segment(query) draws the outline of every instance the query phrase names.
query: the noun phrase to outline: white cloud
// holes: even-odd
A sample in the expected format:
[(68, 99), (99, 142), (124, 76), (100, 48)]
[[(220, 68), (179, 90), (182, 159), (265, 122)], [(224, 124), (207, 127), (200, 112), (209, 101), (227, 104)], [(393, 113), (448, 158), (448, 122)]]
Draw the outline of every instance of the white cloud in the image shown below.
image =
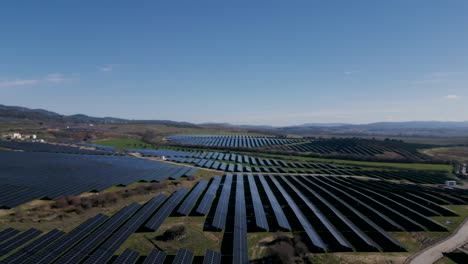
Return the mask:
[(451, 94), (452, 95), (446, 95), (445, 98), (449, 100), (456, 100), (460, 98), (460, 96)]
[(31, 86), (48, 83), (62, 83), (70, 79), (61, 74), (57, 73), (52, 73), (54, 74), (49, 74), (45, 77), (44, 78), (32, 79), (22, 79), (18, 78), (14, 79), (0, 79), (0, 87), (12, 87), (27, 86)]
[(110, 64), (100, 67), (99, 68), (100, 71), (105, 72), (111, 72), (115, 69), (114, 68), (119, 66), (119, 64)]
[(344, 71), (344, 74), (349, 76), (350, 75), (358, 74), (359, 72), (360, 71), (352, 70), (350, 71)]
[(21, 86), (34, 85), (39, 83), (40, 81), (41, 80), (27, 79), (16, 79), (14, 80), (1, 80), (0, 83), (0, 87), (14, 87)]
[(422, 79), (414, 81), (415, 84), (428, 84), (446, 82), (452, 81), (460, 78), (467, 74), (466, 73), (461, 71), (440, 71), (438, 72), (433, 72), (425, 75)]
[(64, 76), (63, 75), (58, 73), (53, 73), (55, 74), (50, 74), (44, 79), (48, 82), (54, 83), (58, 83), (62, 82), (66, 80)]

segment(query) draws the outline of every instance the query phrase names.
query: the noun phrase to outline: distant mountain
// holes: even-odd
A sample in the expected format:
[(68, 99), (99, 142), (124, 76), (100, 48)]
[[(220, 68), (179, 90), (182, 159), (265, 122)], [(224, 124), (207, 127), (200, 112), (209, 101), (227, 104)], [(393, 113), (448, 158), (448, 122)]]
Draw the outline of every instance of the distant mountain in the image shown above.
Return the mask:
[(429, 129), (435, 129), (458, 128), (468, 128), (468, 121), (454, 122), (456, 121), (410, 121), (406, 122), (384, 122), (372, 123), (365, 125), (359, 125), (357, 126), (373, 128), (371, 127), (377, 127), (381, 129), (387, 128), (388, 129), (398, 128)]
[(109, 117), (94, 117), (82, 114), (68, 115), (63, 115), (53, 112), (41, 109), (32, 109), (24, 107), (0, 105), (0, 121), (4, 122), (19, 121), (33, 121), (38, 122), (59, 123), (82, 124), (121, 124), (134, 123), (157, 124), (161, 124), (175, 126), (191, 126), (196, 127), (196, 125), (188, 122), (180, 122), (168, 120), (133, 120)]
[(343, 135), (362, 136), (372, 136), (376, 135), (395, 136), (464, 136), (468, 135), (468, 121), (459, 122), (437, 121), (384, 122), (380, 122), (365, 124), (325, 123), (307, 123), (302, 125), (283, 127), (276, 127), (265, 125), (232, 125), (228, 123), (215, 123), (195, 124), (187, 122), (180, 122), (168, 120), (136, 120), (108, 117), (94, 117), (81, 114), (69, 115), (63, 115), (53, 112), (41, 109), (32, 109), (24, 107), (0, 105), (0, 122), (16, 122), (29, 121), (49, 123), (70, 124), (126, 124), (130, 123), (153, 124), (159, 124), (171, 126), (186, 127), (207, 127), (216, 129), (220, 127), (233, 128), (238, 128), (253, 132), (263, 132), (280, 135), (289, 134), (308, 136), (317, 136), (324, 135), (339, 136)]
[(371, 136), (375, 135), (404, 136), (466, 136), (468, 133), (468, 121), (459, 122), (439, 121), (410, 121), (408, 122), (381, 122), (365, 124), (308, 124), (278, 128), (278, 130), (284, 133), (294, 134), (306, 136), (319, 135), (338, 135)]
[(351, 124), (343, 123), (306, 123), (302, 125), (299, 126), (306, 127), (333, 127), (346, 126)]

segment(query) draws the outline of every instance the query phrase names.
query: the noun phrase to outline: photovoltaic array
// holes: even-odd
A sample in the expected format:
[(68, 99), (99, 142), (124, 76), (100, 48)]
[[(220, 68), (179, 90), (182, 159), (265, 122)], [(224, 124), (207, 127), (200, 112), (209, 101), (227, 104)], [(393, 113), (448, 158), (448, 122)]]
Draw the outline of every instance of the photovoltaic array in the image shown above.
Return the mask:
[(161, 181), (168, 178), (178, 178), (189, 172), (194, 173), (192, 168), (131, 157), (111, 156), (98, 156), (67, 154), (28, 152), (0, 151), (0, 197), (0, 208), (11, 208), (32, 200), (46, 198), (54, 199), (61, 196), (70, 195), (76, 195), (86, 192), (103, 190), (112, 186), (121, 185), (127, 185), (139, 181)]
[[(38, 230), (32, 229), (23, 232), (10, 228), (0, 231), (0, 257), (0, 263), (107, 263), (131, 235), (138, 230), (142, 232), (158, 230), (168, 216), (184, 217), (199, 203), (199, 211), (214, 212), (214, 220), (206, 219), (209, 224), (216, 225), (216, 231), (224, 231), (226, 237), (232, 245), (232, 249), (218, 253), (211, 250), (206, 251), (203, 263), (221, 263), (231, 259), (233, 263), (248, 263), (247, 235), (249, 232), (290, 230), (297, 234), (302, 234), (306, 244), (311, 245), (312, 252), (336, 252), (345, 251), (370, 252), (374, 251), (393, 252), (405, 251), (404, 247), (387, 232), (397, 231), (417, 232), (422, 231), (446, 231), (445, 227), (429, 218), (435, 216), (456, 216), (457, 214), (442, 206), (452, 204), (468, 204), (468, 195), (462, 191), (380, 181), (367, 181), (356, 178), (337, 176), (271, 175), (237, 173), (214, 177), (209, 181), (201, 181), (190, 190), (180, 189), (168, 197), (162, 194), (156, 196), (145, 204), (131, 204), (110, 217), (100, 214), (86, 221), (68, 233), (56, 230), (43, 234)], [(132, 249), (127, 249), (114, 259), (114, 263), (135, 263), (140, 254)], [(161, 263), (166, 257), (168, 253), (155, 249), (140, 261), (144, 263)], [(191, 263), (193, 259), (193, 252), (181, 248), (174, 257), (174, 263)], [(255, 221), (247, 221), (251, 216)], [(218, 202), (213, 205), (213, 199)]]

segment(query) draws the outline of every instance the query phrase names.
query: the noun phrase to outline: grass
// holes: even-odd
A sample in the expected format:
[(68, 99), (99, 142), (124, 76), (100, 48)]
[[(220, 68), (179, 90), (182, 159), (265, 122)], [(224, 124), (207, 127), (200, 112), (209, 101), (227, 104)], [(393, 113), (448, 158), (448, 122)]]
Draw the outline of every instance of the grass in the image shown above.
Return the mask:
[(455, 264), (457, 263), (453, 261), (449, 258), (444, 256), (445, 257), (443, 257), (435, 262), (433, 263), (436, 264)]
[(438, 159), (451, 160), (455, 160), (460, 162), (464, 162), (468, 161), (468, 147), (442, 147), (440, 148), (435, 148), (422, 150), (421, 152), (425, 154), (433, 157)]
[(468, 218), (468, 205), (448, 205), (443, 207), (453, 211), (459, 215), (458, 217), (445, 217), (441, 216), (437, 217), (431, 217), (433, 220), (445, 226), (450, 231), (448, 232), (453, 232), (464, 220), (464, 219)]
[(150, 149), (154, 148), (154, 146), (150, 144), (146, 143), (140, 139), (132, 138), (117, 138), (115, 139), (106, 139), (93, 141), (92, 143), (106, 146), (110, 146), (115, 147), (120, 150), (134, 148), (141, 148), (139, 149), (146, 148)]
[[(313, 162), (330, 163), (334, 163), (342, 165), (367, 166), (368, 167), (381, 167), (397, 169), (407, 169), (426, 170), (443, 171), (447, 172), (451, 174), (453, 169), (453, 165), (447, 164), (414, 163), (381, 162), (365, 161), (344, 160), (340, 159), (334, 159), (320, 158), (297, 156), (274, 154), (230, 151), (229, 153), (233, 153), (239, 155), (247, 155), (255, 157), (274, 158), (286, 160), (305, 161)], [(218, 150), (214, 149), (196, 148), (173, 147), (169, 147), (165, 146), (164, 149), (171, 149), (185, 151), (192, 151), (215, 152), (226, 153), (226, 151)], [(238, 162), (226, 161), (222, 161), (228, 163), (236, 163)]]
[(448, 164), (437, 164), (415, 163), (404, 163), (382, 162), (361, 161), (345, 160), (335, 159), (315, 158), (309, 157), (293, 156), (273, 154), (262, 154), (259, 156), (263, 156), (271, 158), (277, 158), (289, 160), (312, 161), (318, 162), (329, 163), (333, 163), (347, 165), (364, 166), (379, 167), (383, 167), (403, 169), (433, 170), (452, 172), (453, 166)]
[(0, 146), (0, 150), (11, 150), (9, 148), (1, 147)]
[[(133, 233), (119, 249), (116, 254), (120, 254), (126, 248), (128, 248), (139, 251), (142, 255), (146, 255), (153, 249), (157, 247), (165, 251), (170, 255), (175, 255), (179, 248), (185, 248), (192, 251), (197, 256), (204, 255), (207, 248), (220, 252), (220, 248), (222, 239), (222, 232), (207, 232), (203, 231), (203, 226), (205, 221), (205, 217), (168, 217), (157, 231), (155, 232)], [(180, 240), (166, 241), (156, 240), (155, 237), (163, 234), (170, 226), (181, 224), (186, 227), (186, 236)]]

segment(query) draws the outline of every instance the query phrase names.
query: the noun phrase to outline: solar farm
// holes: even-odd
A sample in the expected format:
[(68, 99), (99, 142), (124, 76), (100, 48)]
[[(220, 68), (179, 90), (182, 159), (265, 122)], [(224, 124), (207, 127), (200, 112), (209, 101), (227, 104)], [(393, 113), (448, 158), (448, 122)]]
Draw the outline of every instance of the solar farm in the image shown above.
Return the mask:
[(236, 136), (204, 135), (180, 135), (167, 137), (168, 141), (177, 145), (203, 147), (218, 149), (221, 148), (234, 149), (247, 149), (267, 151), (275, 153), (298, 153), (302, 155), (311, 155), (329, 157), (343, 157), (384, 159), (390, 157), (400, 160), (406, 160), (421, 161), (430, 160), (430, 157), (417, 151), (420, 148), (428, 147), (427, 145), (419, 144), (404, 144), (400, 142), (390, 141), (380, 141), (350, 138), (340, 139), (305, 139), (289, 138), (266, 136)]
[[(448, 170), (419, 170), (393, 167), (367, 166), (272, 157), (256, 153), (233, 151), (230, 146), (249, 148), (297, 146), (304, 144), (305, 140), (252, 136), (200, 136), (196, 138), (184, 136), (174, 136), (169, 139), (184, 144), (198, 145), (213, 144), (218, 148), (228, 146), (225, 150), (187, 148), (169, 149), (128, 149), (120, 153), (115, 148), (86, 143), (76, 144), (72, 146), (37, 143), (1, 142), (0, 145), (12, 150), (0, 150), (0, 209), (12, 214), (36, 201), (53, 203), (64, 197), (97, 197), (110, 190), (129, 190), (135, 186), (161, 183), (172, 187), (147, 193), (141, 198), (129, 198), (111, 210), (95, 208), (68, 227), (53, 226), (44, 219), (34, 222), (0, 222), (0, 263), (237, 263), (279, 263), (272, 250), (276, 237), (293, 240), (304, 245), (301, 253), (292, 259), (305, 259), (338, 254), (381, 255), (383, 259), (412, 254), (415, 246), (408, 242), (408, 236), (430, 234), (449, 235), (460, 220), (468, 203), (468, 192), (462, 189), (441, 187), (445, 181), (455, 179)], [(175, 240), (163, 239), (171, 228), (182, 225), (189, 230)]]

